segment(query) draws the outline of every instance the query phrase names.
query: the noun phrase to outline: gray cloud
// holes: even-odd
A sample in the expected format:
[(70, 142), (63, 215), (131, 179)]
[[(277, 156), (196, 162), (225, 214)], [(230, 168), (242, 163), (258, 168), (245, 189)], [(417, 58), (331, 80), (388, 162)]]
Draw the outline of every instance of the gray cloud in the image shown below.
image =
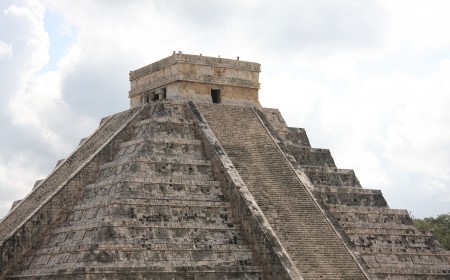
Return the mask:
[[(128, 65), (124, 63), (118, 63), (118, 61), (110, 60), (112, 61), (105, 61), (105, 65), (81, 65), (73, 72), (66, 76), (63, 82), (64, 87), (63, 92), (64, 99), (70, 108), (76, 108), (78, 114), (87, 115), (95, 119), (99, 119), (117, 112), (125, 110), (129, 107), (127, 93), (129, 89), (128, 72)], [(110, 72), (105, 69), (115, 69)]]
[[(430, 215), (447, 211), (448, 205), (450, 178), (436, 175), (418, 163), (427, 161), (435, 170), (450, 164), (446, 145), (450, 140), (433, 132), (431, 123), (420, 123), (420, 127), (430, 138), (429, 142), (414, 142), (418, 135), (407, 134), (419, 123), (416, 116), (422, 105), (426, 105), (422, 96), (421, 81), (431, 94), (426, 99), (431, 107), (446, 103), (445, 94), (448, 88), (435, 86), (444, 83), (449, 71), (430, 66), (418, 84), (406, 76), (392, 76), (388, 57), (395, 55), (386, 48), (387, 38), (394, 37), (392, 31), (407, 33), (403, 26), (392, 26), (392, 7), (380, 1), (253, 1), (77, 1), (76, 5), (54, 0), (44, 0), (45, 6), (63, 18), (73, 31), (72, 45), (53, 72), (38, 70), (45, 65), (36, 62), (36, 57), (45, 58), (45, 52), (25, 43), (32, 39), (45, 41), (45, 36), (36, 37), (32, 24), (24, 18), (0, 14), (0, 40), (13, 47), (13, 55), (0, 57), (0, 109), (0, 125), (3, 132), (0, 137), (0, 171), (9, 170), (7, 175), (0, 173), (0, 205), (27, 194), (33, 182), (49, 173), (57, 159), (67, 156), (82, 137), (89, 135), (96, 127), (100, 118), (128, 108), (128, 72), (169, 55), (175, 50), (214, 56), (220, 54), (225, 57), (240, 55), (241, 59), (261, 62), (263, 67), (261, 98), (264, 106), (280, 108), (290, 125), (307, 128), (313, 147), (330, 148), (340, 167), (355, 169), (365, 187), (382, 188), (392, 206), (410, 209), (419, 216)], [(433, 123), (444, 131), (448, 118), (445, 112), (449, 110), (447, 105), (435, 111), (442, 113)], [(361, 69), (360, 65), (380, 58), (386, 62), (374, 72), (368, 68)], [(389, 131), (389, 123), (399, 125), (398, 135)], [(2, 1), (0, 8), (6, 9), (14, 2)], [(449, 54), (430, 53), (429, 56), (438, 56), (440, 61)], [(27, 2), (17, 2), (18, 7), (27, 7)], [(413, 151), (417, 157), (408, 157), (408, 151)], [(2, 206), (0, 216), (10, 207)], [(396, 48), (409, 48), (396, 42)], [(446, 155), (439, 159), (435, 155), (440, 153)], [(410, 109), (400, 112), (408, 104)], [(400, 158), (412, 163), (407, 165)], [(354, 54), (362, 50), (367, 53)], [(411, 53), (411, 59), (418, 57)]]
[(287, 51), (293, 53), (306, 50), (327, 50), (327, 52), (334, 52), (345, 49), (372, 48), (380, 43), (383, 31), (386, 27), (383, 20), (386, 16), (386, 12), (377, 1), (296, 1), (292, 0), (280, 2), (272, 1), (250, 1), (254, 4), (244, 3), (237, 1), (202, 1), (190, 2), (178, 0), (156, 2), (156, 7), (170, 18), (183, 23), (184, 29), (190, 29), (194, 32), (200, 32), (208, 38), (213, 38), (217, 41), (225, 41), (229, 32), (248, 36), (244, 42), (235, 41), (234, 44), (250, 43), (278, 53)]

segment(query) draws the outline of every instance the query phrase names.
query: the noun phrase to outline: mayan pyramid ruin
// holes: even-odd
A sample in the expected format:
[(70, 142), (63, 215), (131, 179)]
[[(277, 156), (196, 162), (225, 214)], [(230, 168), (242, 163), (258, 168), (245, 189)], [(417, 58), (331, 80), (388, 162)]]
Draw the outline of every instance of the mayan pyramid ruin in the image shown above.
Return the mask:
[(0, 278), (21, 280), (68, 279), (368, 279), (450, 279), (450, 253), (439, 244), (431, 233), (417, 230), (406, 210), (390, 209), (380, 190), (363, 189), (353, 170), (337, 168), (329, 150), (311, 147), (305, 129), (288, 127), (277, 109), (262, 108), (258, 100), (260, 63), (177, 53), (130, 73), (130, 109), (102, 119), (98, 128), (88, 137), (81, 140), (79, 146), (65, 159), (58, 162), (54, 170), (43, 180), (37, 181), (32, 191), (20, 201), (16, 202), (0, 224)]

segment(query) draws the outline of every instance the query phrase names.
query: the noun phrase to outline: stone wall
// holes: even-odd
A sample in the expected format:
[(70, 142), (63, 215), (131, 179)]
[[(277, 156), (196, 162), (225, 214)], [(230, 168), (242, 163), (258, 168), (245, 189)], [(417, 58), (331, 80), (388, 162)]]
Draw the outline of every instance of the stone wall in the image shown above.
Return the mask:
[(167, 95), (167, 99), (181, 100), (185, 101), (192, 100), (197, 100), (195, 102), (212, 103), (211, 90), (220, 90), (220, 104), (255, 106), (259, 106), (258, 95), (258, 90), (235, 86), (216, 84), (199, 83), (188, 81), (178, 81), (168, 85), (166, 89)]
[(162, 89), (166, 91), (165, 98), (179, 100), (193, 100), (212, 103), (211, 94), (211, 90), (220, 90), (220, 103), (229, 104), (238, 104), (256, 106), (260, 106), (258, 99), (260, 65), (256, 63), (227, 59), (193, 55), (175, 54), (160, 61), (130, 72), (131, 89), (129, 94), (131, 109), (140, 105), (148, 99), (153, 100), (156, 92)]

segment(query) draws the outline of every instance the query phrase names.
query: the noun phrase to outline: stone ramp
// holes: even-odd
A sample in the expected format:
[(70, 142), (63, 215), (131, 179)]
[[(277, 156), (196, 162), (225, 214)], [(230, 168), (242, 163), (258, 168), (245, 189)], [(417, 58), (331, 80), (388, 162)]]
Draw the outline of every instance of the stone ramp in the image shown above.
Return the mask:
[(226, 106), (220, 105), (199, 104), (198, 107), (221, 144), (227, 153), (247, 187), (257, 202), (304, 279), (367, 279), (330, 225), (306, 189), (302, 184), (283, 155), (279, 150), (251, 107)]

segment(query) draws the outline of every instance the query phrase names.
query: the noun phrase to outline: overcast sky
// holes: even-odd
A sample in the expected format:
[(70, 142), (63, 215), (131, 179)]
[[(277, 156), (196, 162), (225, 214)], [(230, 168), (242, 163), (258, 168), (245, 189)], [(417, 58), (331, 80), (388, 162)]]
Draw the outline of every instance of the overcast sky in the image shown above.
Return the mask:
[(330, 149), (338, 167), (354, 169), (363, 187), (381, 189), (391, 208), (409, 209), (416, 217), (427, 217), (450, 212), (450, 1), (388, 0), (384, 1), (316, 0), (227, 0), (163, 0), (157, 1), (81, 0), (77, 1), (45, 0), (0, 0), (0, 217), (6, 214), (14, 200), (20, 199), (30, 192), (36, 180), (46, 177), (58, 161), (72, 152), (80, 140), (93, 132), (102, 117), (128, 109), (129, 71), (171, 55), (174, 50), (186, 53), (209, 55), (262, 63), (260, 99), (263, 106), (280, 109), (289, 126), (306, 128), (313, 147)]

